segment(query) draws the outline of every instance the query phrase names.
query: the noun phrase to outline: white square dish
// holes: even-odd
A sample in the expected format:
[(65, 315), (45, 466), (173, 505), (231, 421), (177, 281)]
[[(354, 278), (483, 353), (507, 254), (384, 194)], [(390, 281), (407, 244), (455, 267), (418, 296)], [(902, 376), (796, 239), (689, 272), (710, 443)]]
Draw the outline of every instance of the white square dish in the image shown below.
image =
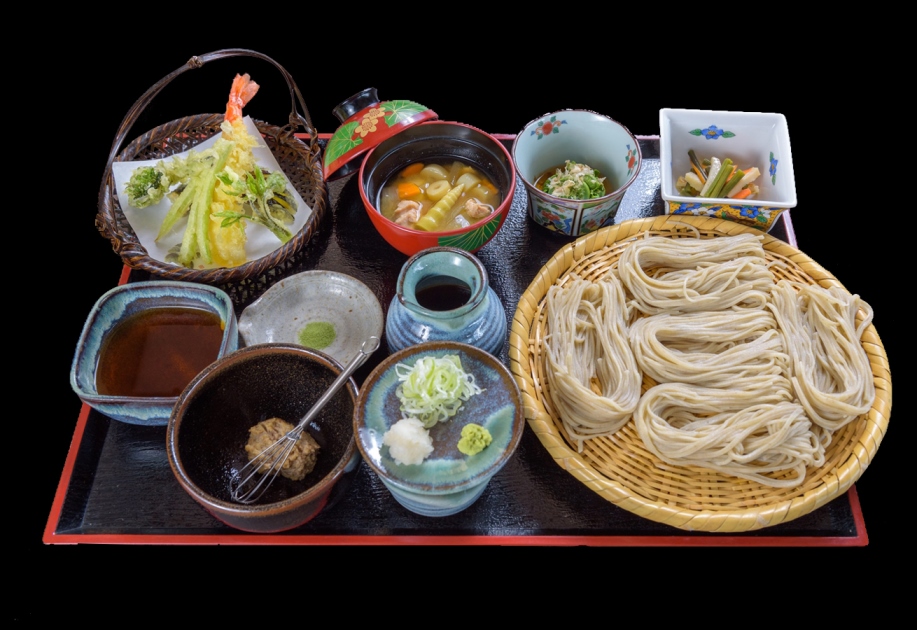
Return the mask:
[[(686, 214), (723, 218), (768, 231), (781, 212), (796, 206), (796, 187), (787, 121), (783, 114), (751, 112), (678, 109), (660, 109), (661, 192), (667, 214)], [(754, 183), (759, 187), (758, 193), (745, 199), (718, 197), (696, 197), (680, 194), (676, 186), (678, 178), (692, 171), (689, 149), (701, 160), (715, 156), (721, 160), (729, 158), (741, 169), (759, 168), (760, 175)]]

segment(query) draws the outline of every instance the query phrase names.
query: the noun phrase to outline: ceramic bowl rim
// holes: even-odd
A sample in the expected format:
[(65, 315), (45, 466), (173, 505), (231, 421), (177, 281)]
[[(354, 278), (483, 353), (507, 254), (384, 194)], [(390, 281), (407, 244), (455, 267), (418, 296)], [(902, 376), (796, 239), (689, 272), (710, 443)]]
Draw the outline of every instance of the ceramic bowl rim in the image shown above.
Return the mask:
[[(584, 108), (568, 108), (554, 111), (535, 117), (526, 123), (515, 136), (511, 151), (514, 168), (528, 191), (545, 201), (557, 205), (574, 205), (587, 204), (595, 206), (622, 196), (637, 179), (643, 165), (642, 149), (637, 138), (626, 125), (611, 117), (596, 111)], [(553, 196), (537, 188), (522, 172), (517, 166), (516, 151), (520, 138), (525, 130), (534, 123), (547, 117), (563, 114), (571, 112), (576, 112), (590, 114), (599, 117), (620, 127), (633, 141), (637, 155), (636, 168), (626, 182), (613, 191), (601, 197), (590, 199), (569, 199)]]
[[(91, 392), (80, 386), (78, 378), (80, 359), (85, 356), (86, 341), (106, 303), (117, 294), (144, 289), (175, 288), (208, 293), (214, 296), (225, 306), (228, 317), (222, 337), (220, 350), (216, 360), (228, 355), (227, 349), (231, 344), (230, 336), (237, 327), (237, 320), (231, 298), (225, 291), (216, 287), (200, 283), (172, 280), (150, 280), (121, 284), (108, 290), (97, 299), (87, 316), (71, 363), (70, 376), (71, 387), (78, 396), (92, 406), (97, 405), (150, 406), (173, 406), (180, 396), (131, 396), (107, 395)], [(229, 320), (236, 322), (234, 326)]]
[[(179, 398), (170, 416), (167, 426), (167, 456), (171, 470), (181, 486), (196, 502), (218, 514), (231, 517), (263, 517), (285, 512), (311, 503), (330, 491), (341, 478), (357, 451), (355, 435), (351, 435), (350, 441), (341, 458), (327, 475), (301, 493), (277, 502), (261, 504), (239, 504), (219, 499), (204, 491), (188, 476), (178, 452), (178, 440), (180, 436), (181, 412), (187, 406), (188, 398), (232, 365), (262, 356), (268, 356), (279, 353), (304, 356), (333, 369), (337, 375), (345, 368), (332, 357), (320, 351), (289, 343), (266, 343), (240, 348), (216, 361), (195, 377)], [(352, 376), (346, 384), (356, 409), (359, 391)]]
[[(524, 402), (521, 391), (511, 371), (495, 356), (478, 347), (461, 342), (451, 341), (426, 341), (402, 349), (391, 354), (378, 364), (366, 378), (361, 388), (353, 416), (353, 430), (358, 449), (363, 460), (380, 479), (387, 485), (419, 495), (448, 495), (467, 490), (486, 482), (504, 467), (518, 448), (526, 425), (523, 408)], [(423, 352), (441, 349), (454, 349), (471, 355), (506, 377), (505, 382), (510, 383), (509, 394), (515, 405), (513, 420), (512, 435), (502, 454), (486, 469), (476, 476), (438, 490), (425, 490), (415, 484), (396, 478), (377, 466), (372, 457), (365, 451), (359, 428), (364, 425), (365, 408), (373, 385), (381, 379), (384, 374), (405, 358)]]
[[(509, 170), (509, 187), (502, 202), (498, 205), (492, 213), (470, 225), (456, 230), (431, 232), (409, 228), (398, 224), (384, 216), (378, 208), (368, 198), (365, 187), (365, 166), (371, 156), (382, 143), (376, 145), (367, 151), (358, 171), (359, 192), (365, 208), (367, 212), (373, 211), (384, 223), (395, 231), (410, 237), (428, 237), (432, 236), (445, 237), (463, 234), (483, 225), (503, 214), (508, 214), (515, 194), (517, 170), (512, 156), (503, 144), (492, 135), (475, 126), (455, 121), (437, 120), (425, 121), (412, 126), (417, 128), (442, 125), (463, 127), (471, 130), (481, 135), (504, 154)], [(397, 134), (388, 139), (396, 138)]]

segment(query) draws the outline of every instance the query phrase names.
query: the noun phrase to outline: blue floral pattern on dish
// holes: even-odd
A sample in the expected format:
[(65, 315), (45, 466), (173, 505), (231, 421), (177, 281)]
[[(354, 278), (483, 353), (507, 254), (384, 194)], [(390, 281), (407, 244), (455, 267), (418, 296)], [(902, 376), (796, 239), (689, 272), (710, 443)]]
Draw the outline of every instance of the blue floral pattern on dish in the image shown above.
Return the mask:
[(772, 184), (776, 184), (776, 173), (778, 161), (774, 156), (773, 152), (770, 152), (770, 156), (769, 161), (770, 161), (769, 170), (769, 174), (771, 177)]
[(771, 227), (778, 215), (786, 209), (766, 206), (755, 206), (735, 204), (714, 204), (669, 202), (666, 214), (681, 215), (706, 216), (730, 220), (760, 229), (767, 230)]
[(703, 129), (695, 129), (688, 132), (692, 135), (701, 136), (708, 140), (715, 140), (721, 137), (726, 138), (730, 138), (735, 137), (735, 133), (725, 130), (719, 128), (715, 125), (711, 125)]
[[(540, 212), (533, 212), (533, 218), (542, 225), (553, 231), (569, 234), (572, 226), (572, 217), (563, 215), (563, 209), (557, 207), (552, 204), (545, 203), (539, 208)], [(553, 209), (549, 210), (545, 205)]]
[(760, 212), (759, 207), (755, 206), (729, 206), (739, 211), (742, 216), (747, 217), (752, 219), (756, 219)]
[(685, 204), (680, 204), (677, 208), (673, 210), (673, 214), (697, 214), (701, 211), (706, 207), (708, 207), (703, 204), (697, 203), (683, 203)]
[(616, 211), (621, 201), (615, 201), (607, 208), (603, 208), (598, 206), (591, 212), (584, 212), (585, 215), (580, 227), (580, 233), (583, 234), (594, 231), (606, 225), (610, 225), (614, 222)]

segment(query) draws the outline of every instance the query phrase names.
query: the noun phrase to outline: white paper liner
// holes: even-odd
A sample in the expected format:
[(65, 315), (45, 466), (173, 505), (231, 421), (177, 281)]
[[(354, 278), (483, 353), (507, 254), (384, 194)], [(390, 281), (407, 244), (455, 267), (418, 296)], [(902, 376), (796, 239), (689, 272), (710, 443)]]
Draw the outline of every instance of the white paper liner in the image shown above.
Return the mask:
[[(134, 208), (128, 202), (125, 188), (133, 171), (139, 167), (157, 164), (161, 159), (113, 162), (112, 171), (119, 201), (125, 216), (150, 257), (164, 263), (169, 250), (181, 241), (186, 219), (179, 221), (170, 233), (157, 243), (155, 239), (161, 225), (171, 205), (171, 200), (165, 198), (157, 204), (141, 209)], [(246, 261), (256, 260), (271, 253), (283, 245), (278, 238), (263, 226), (247, 221)], [(290, 182), (289, 177), (284, 173), (289, 189), (295, 197), (297, 208), (291, 232), (295, 235), (306, 223), (313, 212)], [(267, 145), (263, 143), (251, 150), (258, 165), (272, 172), (284, 172)], [(248, 132), (257, 139), (262, 137), (254, 122), (247, 115), (243, 120)], [(211, 147), (219, 137), (219, 133), (193, 147), (198, 151)], [(187, 155), (188, 151), (176, 154), (183, 157)]]

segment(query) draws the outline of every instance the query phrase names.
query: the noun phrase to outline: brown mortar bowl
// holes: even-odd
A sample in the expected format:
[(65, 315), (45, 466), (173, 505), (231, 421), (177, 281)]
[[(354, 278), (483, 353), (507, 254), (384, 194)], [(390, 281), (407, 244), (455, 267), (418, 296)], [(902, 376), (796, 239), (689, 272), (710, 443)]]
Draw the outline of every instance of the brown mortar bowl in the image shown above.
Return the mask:
[(324, 353), (293, 344), (267, 343), (240, 349), (214, 362), (199, 374), (180, 395), (167, 425), (167, 455), (172, 470), (183, 489), (212, 515), (229, 526), (249, 532), (268, 533), (288, 530), (306, 523), (333, 504), (345, 491), (359, 464), (359, 455), (354, 440), (352, 420), (359, 389), (352, 377), (329, 401), (306, 429), (320, 445), (316, 467), (299, 482), (278, 476), (258, 500), (248, 505), (233, 501), (230, 494), (230, 480), (248, 461), (245, 449), (251, 427), (268, 418), (279, 417), (295, 426), (344, 369), (342, 365)]

